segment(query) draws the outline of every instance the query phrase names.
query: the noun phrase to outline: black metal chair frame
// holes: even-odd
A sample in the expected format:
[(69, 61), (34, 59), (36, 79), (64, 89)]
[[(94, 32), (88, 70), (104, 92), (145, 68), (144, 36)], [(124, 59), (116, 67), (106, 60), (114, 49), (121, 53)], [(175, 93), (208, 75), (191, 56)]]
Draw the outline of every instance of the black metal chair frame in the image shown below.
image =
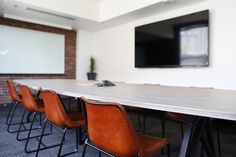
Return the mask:
[[(13, 101), (11, 103), (10, 109), (9, 109), (6, 121), (7, 127), (7, 132), (12, 133), (16, 133), (20, 130), (16, 129), (18, 130), (13, 130), (12, 132), (11, 127), (11, 126), (18, 125), (20, 125), (22, 123), (23, 126), (26, 131), (26, 128), (24, 124), (30, 123), (28, 122), (30, 121), (22, 122), (24, 123), (20, 122), (14, 123), (12, 122), (15, 114), (16, 108), (18, 105), (19, 104), (21, 103)], [(11, 113), (12, 111), (12, 115)]]
[[(12, 100), (10, 104), (10, 108), (8, 112), (6, 122), (4, 123), (6, 123), (8, 127), (7, 128), (7, 132), (11, 133), (15, 133), (19, 131), (17, 130), (12, 131), (11, 132), (10, 127), (14, 125), (19, 125), (23, 122), (12, 123), (13, 118), (16, 110), (17, 105), (20, 104), (19, 102)], [(29, 118), (31, 114), (28, 114), (27, 118), (27, 122), (25, 122), (24, 121), (23, 126), (26, 130), (26, 126), (25, 128), (24, 124), (29, 123)], [(36, 97), (38, 98), (40, 94), (41, 91), (39, 90), (37, 93)], [(41, 121), (41, 114), (40, 116), (40, 123)], [(10, 118), (10, 123), (9, 121)], [(13, 108), (13, 112), (12, 110)], [(11, 113), (12, 111), (12, 115)]]
[[(42, 131), (39, 141), (38, 148), (35, 150), (34, 150), (36, 153), (36, 157), (38, 156), (39, 152), (40, 151), (51, 148), (59, 146), (58, 154), (57, 155), (58, 157), (70, 155), (76, 153), (78, 150), (78, 145), (82, 143), (82, 126), (80, 126), (75, 128), (76, 130), (76, 147), (74, 151), (61, 155), (62, 146), (63, 146), (65, 140), (65, 136), (68, 129), (75, 129), (73, 128), (67, 128), (69, 127), (63, 128), (59, 127), (51, 122), (46, 118), (43, 124)], [(63, 134), (61, 140), (59, 144), (51, 145), (52, 146), (47, 146), (42, 144), (42, 141), (44, 134), (47, 123), (48, 123), (52, 126), (53, 126), (59, 130), (63, 132)], [(41, 145), (43, 145), (43, 148), (41, 148)], [(79, 132), (79, 136), (78, 134)]]
[[(41, 115), (40, 117), (40, 121), (39, 119), (40, 124), (39, 127), (35, 128), (32, 128), (33, 125), (35, 121), (36, 117), (36, 114), (39, 112), (33, 112), (33, 113), (25, 109), (24, 110), (21, 120), (19, 128), (17, 132), (17, 140), (19, 141), (23, 141), (28, 139), (26, 138), (20, 138), (20, 134), (21, 132), (25, 132), (28, 131), (28, 135), (32, 130), (37, 130), (41, 129), (42, 124)], [(33, 118), (32, 120), (28, 122), (27, 120), (27, 122), (23, 122), (27, 111), (30, 113), (28, 114), (33, 114)], [(27, 128), (23, 125), (26, 124), (27, 123), (30, 123), (30, 128)], [(29, 139), (33, 138), (40, 137), (39, 134), (38, 136), (34, 136)], [(22, 125), (24, 128), (22, 131)]]
[[(23, 126), (23, 121), (25, 117), (25, 112), (26, 114), (27, 110), (25, 110), (22, 116), (21, 123), (19, 129), (17, 133), (17, 140), (20, 141), (26, 140), (25, 147), (24, 149), (26, 153), (36, 152), (36, 150), (29, 150), (27, 149), (29, 141), (29, 140), (34, 138), (39, 141), (38, 137), (41, 137), (41, 133), (40, 135), (31, 136), (32, 129), (33, 130), (40, 130), (42, 125), (41, 118), (40, 119), (40, 123), (39, 127), (35, 128), (33, 128), (34, 123), (36, 118), (36, 115), (39, 113), (41, 116), (41, 113), (38, 112), (34, 112), (32, 113), (33, 117), (31, 123), (30, 121), (30, 125), (29, 129), (27, 129), (21, 130), (21, 126)], [(20, 133), (22, 132), (26, 132), (24, 131), (28, 131), (28, 134), (26, 138), (20, 138)], [(50, 128), (50, 132), (48, 133), (46, 133), (42, 136), (47, 136), (52, 134), (52, 126)]]
[[(12, 106), (16, 103), (18, 102), (11, 101), (10, 106), (10, 108), (8, 112), (6, 122), (4, 122), (8, 125), (10, 125), (10, 122), (8, 122), (9, 120), (10, 115), (12, 108)], [(14, 125), (13, 123), (12, 125)]]
[(101, 157), (101, 153), (103, 153), (111, 157), (117, 157), (99, 148), (90, 142), (89, 138), (88, 137), (85, 141), (84, 149), (83, 150), (82, 157), (85, 157), (85, 154), (87, 146), (89, 146), (99, 151), (99, 157)]
[[(88, 137), (85, 141), (84, 149), (83, 150), (82, 157), (85, 157), (85, 154), (87, 146), (89, 146), (99, 151), (99, 157), (101, 157), (101, 153), (103, 153), (111, 157), (117, 157), (99, 148), (90, 142), (89, 138)], [(170, 146), (168, 143), (167, 148), (167, 156), (170, 157)]]

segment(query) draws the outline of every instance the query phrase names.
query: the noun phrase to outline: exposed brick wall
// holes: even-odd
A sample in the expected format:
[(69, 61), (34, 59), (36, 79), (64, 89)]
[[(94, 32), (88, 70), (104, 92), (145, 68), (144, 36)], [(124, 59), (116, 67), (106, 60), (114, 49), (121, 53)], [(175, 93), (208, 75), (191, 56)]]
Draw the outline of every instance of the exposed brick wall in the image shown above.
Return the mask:
[[(53, 27), (49, 26), (42, 25), (25, 22), (20, 21), (6, 18), (0, 17), (0, 25), (5, 25), (23, 28), (30, 29), (47, 32), (56, 33), (65, 35), (65, 74), (13, 74), (0, 74), (0, 104), (10, 102), (9, 94), (6, 85), (5, 81), (8, 79), (37, 79), (41, 78), (46, 79), (54, 79), (52, 78), (61, 79), (75, 79), (76, 75), (76, 32), (74, 31), (67, 30)], [(16, 63), (8, 63), (11, 64), (18, 64)]]

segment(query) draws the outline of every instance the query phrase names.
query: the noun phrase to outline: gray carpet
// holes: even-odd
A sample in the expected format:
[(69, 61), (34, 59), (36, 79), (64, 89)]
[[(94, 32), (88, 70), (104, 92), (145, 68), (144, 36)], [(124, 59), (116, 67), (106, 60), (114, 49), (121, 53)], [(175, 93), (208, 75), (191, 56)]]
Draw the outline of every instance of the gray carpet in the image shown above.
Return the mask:
[[(0, 157), (12, 157), (35, 156), (35, 153), (28, 154), (24, 152), (24, 148), (25, 142), (23, 141), (20, 142), (16, 140), (16, 133), (9, 133), (5, 130), (7, 130), (7, 125), (5, 124), (6, 116), (10, 106), (0, 105)], [(220, 123), (221, 133), (221, 139), (222, 153), (221, 157), (235, 157), (236, 151), (236, 132), (234, 128), (234, 122), (223, 121)], [(166, 137), (170, 140), (171, 146), (171, 157), (177, 157), (179, 152), (181, 141), (180, 127), (177, 123), (170, 121), (166, 121)], [(161, 137), (161, 130), (160, 119), (156, 118), (155, 114), (147, 116), (146, 123), (146, 133), (150, 135)], [(75, 130), (71, 130), (67, 133), (66, 137), (62, 152), (65, 153), (74, 149), (75, 147)], [(59, 142), (62, 133), (58, 131), (55, 127), (53, 130), (53, 134), (45, 137), (43, 142), (48, 145)], [(53, 157), (57, 155), (58, 147), (57, 147), (46, 150), (40, 152), (39, 156), (46, 157)], [(138, 129), (139, 127), (136, 114), (130, 111), (129, 114), (130, 118), (135, 128)], [(98, 156), (98, 152), (93, 149), (88, 147), (86, 157), (91, 157)], [(19, 105), (17, 112), (15, 121), (19, 121), (22, 113), (22, 109)], [(80, 145), (77, 153), (69, 156), (73, 157), (75, 156), (80, 157), (83, 149), (83, 145)], [(31, 149), (37, 147), (37, 140), (31, 140), (29, 144)], [(200, 157), (200, 152), (201, 148), (200, 146), (195, 156)], [(166, 156), (158, 153), (154, 157)], [(34, 134), (39, 134), (41, 131), (34, 131)], [(25, 137), (27, 135), (22, 132), (21, 137)], [(16, 128), (12, 127), (13, 130), (17, 128), (17, 126), (14, 127)], [(215, 138), (215, 131), (214, 136)]]

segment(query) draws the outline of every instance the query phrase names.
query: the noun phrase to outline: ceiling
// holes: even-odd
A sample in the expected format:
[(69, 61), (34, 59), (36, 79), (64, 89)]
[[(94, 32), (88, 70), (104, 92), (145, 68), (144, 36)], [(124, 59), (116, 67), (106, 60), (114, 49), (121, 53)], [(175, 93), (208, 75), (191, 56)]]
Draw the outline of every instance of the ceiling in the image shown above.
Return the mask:
[[(207, 0), (175, 0), (175, 3), (164, 3), (163, 0), (121, 0), (70, 0), (70, 4), (68, 4), (68, 0), (60, 0), (60, 4), (57, 0), (42, 0), (38, 1), (32, 0), (0, 0), (0, 14), (5, 17), (42, 24), (69, 29), (81, 29), (89, 31), (97, 31), (135, 20), (144, 16), (146, 16), (164, 12), (170, 10), (174, 8), (178, 8), (195, 3)], [(126, 2), (126, 6), (123, 6), (124, 2)]]
[(99, 2), (99, 3), (105, 0), (91, 0), (89, 1)]

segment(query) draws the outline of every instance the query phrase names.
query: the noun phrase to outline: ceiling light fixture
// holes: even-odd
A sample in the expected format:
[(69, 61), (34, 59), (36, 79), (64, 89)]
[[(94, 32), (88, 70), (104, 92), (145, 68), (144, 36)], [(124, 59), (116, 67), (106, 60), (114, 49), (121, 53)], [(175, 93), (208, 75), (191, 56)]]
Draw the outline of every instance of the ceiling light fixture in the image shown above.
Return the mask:
[(53, 16), (66, 19), (69, 20), (75, 20), (75, 18), (70, 17), (66, 16), (53, 13), (46, 11), (41, 10), (33, 8), (27, 7), (26, 10), (35, 12), (45, 14), (52, 16)]

